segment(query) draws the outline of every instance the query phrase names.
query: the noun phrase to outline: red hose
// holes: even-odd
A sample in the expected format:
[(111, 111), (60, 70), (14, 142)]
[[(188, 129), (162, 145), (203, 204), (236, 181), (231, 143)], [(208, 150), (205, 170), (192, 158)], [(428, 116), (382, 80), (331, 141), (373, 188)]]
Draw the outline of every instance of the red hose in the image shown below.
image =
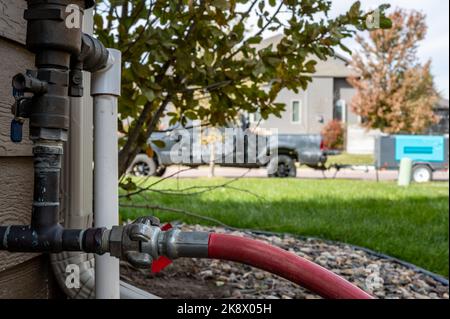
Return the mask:
[(263, 242), (246, 238), (214, 233), (209, 236), (209, 243), (208, 250), (209, 258), (232, 261), (242, 263), (270, 272), (300, 285), (321, 296), (328, 299), (374, 299), (368, 294), (344, 279), (320, 266), (296, 255)]

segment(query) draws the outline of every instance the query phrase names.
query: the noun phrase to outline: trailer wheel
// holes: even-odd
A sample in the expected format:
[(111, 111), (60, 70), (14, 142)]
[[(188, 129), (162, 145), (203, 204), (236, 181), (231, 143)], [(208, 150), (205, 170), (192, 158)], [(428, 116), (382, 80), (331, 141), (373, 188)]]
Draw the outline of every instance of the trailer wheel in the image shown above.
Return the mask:
[(297, 177), (297, 172), (295, 164), (295, 160), (289, 156), (285, 155), (279, 155), (278, 157), (272, 158), (267, 168), (269, 177), (287, 178), (292, 177)]
[(416, 165), (413, 169), (413, 178), (414, 182), (419, 183), (424, 183), (431, 182), (433, 177), (433, 174), (432, 170), (429, 166), (425, 165)]

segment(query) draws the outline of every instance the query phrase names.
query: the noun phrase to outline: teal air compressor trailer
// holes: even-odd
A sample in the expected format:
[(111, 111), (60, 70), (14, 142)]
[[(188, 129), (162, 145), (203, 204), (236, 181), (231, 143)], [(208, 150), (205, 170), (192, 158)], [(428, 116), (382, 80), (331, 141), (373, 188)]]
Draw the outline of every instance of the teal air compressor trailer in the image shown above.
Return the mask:
[(404, 158), (410, 158), (413, 162), (413, 180), (420, 183), (432, 181), (433, 176), (433, 172), (443, 170), (448, 170), (449, 166), (449, 141), (448, 136), (432, 136), (410, 135), (393, 135), (389, 136), (381, 136), (377, 138), (375, 145), (375, 164), (377, 169), (394, 170), (399, 169), (400, 161)]

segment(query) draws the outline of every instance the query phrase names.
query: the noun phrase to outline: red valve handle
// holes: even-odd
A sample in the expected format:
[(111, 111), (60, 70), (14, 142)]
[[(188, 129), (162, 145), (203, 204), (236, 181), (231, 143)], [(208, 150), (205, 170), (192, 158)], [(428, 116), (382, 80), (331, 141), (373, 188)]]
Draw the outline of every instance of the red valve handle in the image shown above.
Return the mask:
[[(170, 259), (164, 256), (162, 256), (152, 263), (151, 272), (154, 273), (159, 273), (173, 263), (174, 262)], [(161, 228), (162, 231), (167, 231), (173, 228), (173, 226), (170, 223), (163, 225)]]

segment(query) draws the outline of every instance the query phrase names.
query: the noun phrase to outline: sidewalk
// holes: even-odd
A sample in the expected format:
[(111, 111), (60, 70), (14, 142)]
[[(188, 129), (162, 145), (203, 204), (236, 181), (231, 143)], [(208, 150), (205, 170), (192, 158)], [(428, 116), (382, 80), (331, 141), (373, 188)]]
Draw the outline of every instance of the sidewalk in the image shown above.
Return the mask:
[[(334, 169), (324, 172), (306, 168), (297, 169), (297, 178), (306, 179), (330, 179), (335, 178), (340, 179), (363, 180), (377, 180), (377, 173), (373, 167), (356, 167), (353, 169), (343, 169), (338, 172)], [(265, 169), (252, 169), (217, 167), (215, 167), (215, 177), (234, 178), (240, 177), (253, 178), (267, 178), (267, 173)], [(206, 165), (201, 167), (185, 171), (184, 171), (177, 175), (182, 178), (204, 178), (209, 176), (209, 169)], [(379, 171), (378, 175), (380, 181), (395, 181), (398, 177), (398, 171)], [(434, 181), (449, 181), (449, 172), (436, 172), (434, 175)], [(175, 174), (179, 171), (188, 169), (189, 168), (173, 166), (167, 169), (165, 176), (169, 176)]]

